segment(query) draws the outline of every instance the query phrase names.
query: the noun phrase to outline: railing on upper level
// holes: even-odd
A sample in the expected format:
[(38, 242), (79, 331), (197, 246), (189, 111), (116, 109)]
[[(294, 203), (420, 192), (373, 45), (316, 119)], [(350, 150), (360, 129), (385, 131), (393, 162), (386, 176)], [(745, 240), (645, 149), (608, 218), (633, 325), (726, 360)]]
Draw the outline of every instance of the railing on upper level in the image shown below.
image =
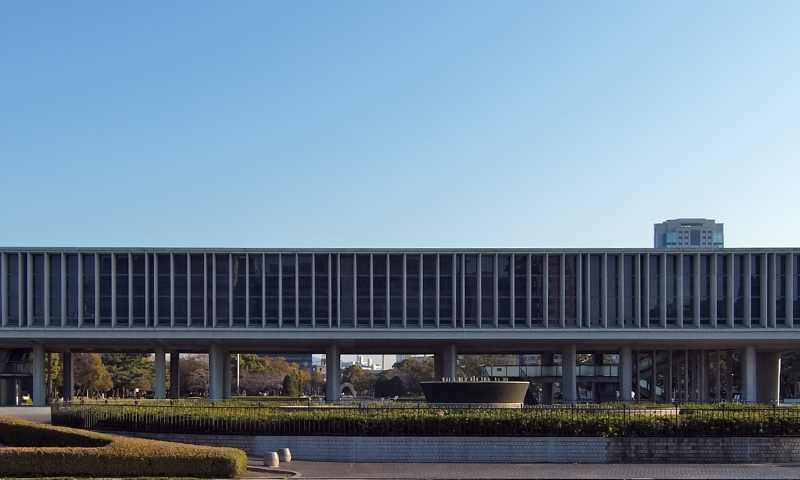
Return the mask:
[[(562, 366), (558, 365), (552, 365), (550, 366), (484, 366), (484, 375), (488, 377), (528, 378), (547, 377), (562, 377)], [(576, 367), (576, 376), (583, 377), (619, 377), (619, 366), (615, 365), (581, 365)]]
[(32, 362), (0, 362), (0, 375), (5, 375), (9, 376), (14, 375), (33, 375), (33, 366)]

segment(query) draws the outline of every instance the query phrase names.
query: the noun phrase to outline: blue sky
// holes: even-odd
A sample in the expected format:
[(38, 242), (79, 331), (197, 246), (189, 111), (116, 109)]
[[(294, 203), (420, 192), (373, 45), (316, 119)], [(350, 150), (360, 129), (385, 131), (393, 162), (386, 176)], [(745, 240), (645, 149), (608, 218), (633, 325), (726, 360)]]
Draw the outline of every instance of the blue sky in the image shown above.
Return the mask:
[(800, 2), (480, 2), (459, 0), (432, 2), (1, 2), (0, 12), (0, 246), (377, 247), (652, 247), (652, 223), (679, 217), (709, 217), (725, 223), (726, 247), (800, 246), (800, 224), (793, 213), (800, 200)]

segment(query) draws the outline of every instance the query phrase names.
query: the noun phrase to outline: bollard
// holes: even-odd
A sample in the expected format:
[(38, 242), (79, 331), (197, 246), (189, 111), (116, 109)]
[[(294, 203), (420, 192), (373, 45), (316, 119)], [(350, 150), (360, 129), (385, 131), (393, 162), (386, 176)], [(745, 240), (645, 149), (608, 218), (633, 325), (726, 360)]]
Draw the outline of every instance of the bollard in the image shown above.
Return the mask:
[(264, 456), (263, 463), (265, 467), (279, 467), (279, 458), (277, 452), (266, 452)]
[(290, 449), (288, 448), (282, 448), (277, 450), (278, 457), (280, 462), (290, 462), (291, 460), (291, 456)]

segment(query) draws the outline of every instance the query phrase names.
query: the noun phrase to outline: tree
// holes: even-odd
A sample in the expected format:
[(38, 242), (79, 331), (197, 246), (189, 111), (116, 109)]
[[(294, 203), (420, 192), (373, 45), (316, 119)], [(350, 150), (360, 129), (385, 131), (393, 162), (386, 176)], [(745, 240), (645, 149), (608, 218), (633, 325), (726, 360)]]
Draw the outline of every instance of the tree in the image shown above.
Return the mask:
[(458, 376), (464, 378), (478, 377), (478, 378), (486, 376), (484, 370), (484, 366), (501, 365), (517, 365), (517, 358), (512, 355), (464, 355), (458, 357)]
[(400, 375), (388, 376), (386, 371), (377, 377), (375, 383), (375, 397), (385, 397), (406, 396), (406, 390), (402, 379)]
[(434, 378), (434, 362), (432, 357), (425, 357), (424, 359), (408, 358), (400, 362), (394, 364), (393, 368), (408, 374), (404, 375), (398, 372), (394, 375), (402, 375), (403, 382), (408, 393), (418, 396), (422, 394), (421, 390), (420, 383), (424, 381), (432, 381)]
[(87, 396), (93, 393), (104, 393), (111, 389), (113, 385), (110, 374), (104, 366), (99, 355), (94, 353), (89, 354), (75, 354), (74, 359), (73, 374), (73, 378), (78, 391)]
[(315, 369), (311, 375), (310, 380), (310, 385), (313, 394), (318, 394), (324, 386), (324, 381), (322, 375), (320, 371)]
[(354, 364), (343, 369), (342, 382), (347, 382), (352, 384), (355, 389), (357, 394), (361, 394), (370, 391), (374, 388), (375, 376), (371, 373), (363, 370), (363, 369), (360, 365)]
[(284, 377), (282, 393), (282, 396), (295, 397), (301, 396), (300, 395), (299, 385), (296, 377), (290, 374)]
[(154, 364), (149, 358), (148, 354), (126, 354), (113, 353), (109, 354), (100, 354), (100, 358), (111, 376), (113, 384), (114, 396), (122, 396), (123, 398), (131, 394), (134, 389), (138, 388), (141, 390), (152, 390), (152, 386), (154, 382), (155, 371)]
[(207, 396), (209, 387), (209, 378), (208, 363), (205, 357), (193, 356), (192, 357), (182, 358), (179, 364), (180, 378), (180, 388), (181, 396)]

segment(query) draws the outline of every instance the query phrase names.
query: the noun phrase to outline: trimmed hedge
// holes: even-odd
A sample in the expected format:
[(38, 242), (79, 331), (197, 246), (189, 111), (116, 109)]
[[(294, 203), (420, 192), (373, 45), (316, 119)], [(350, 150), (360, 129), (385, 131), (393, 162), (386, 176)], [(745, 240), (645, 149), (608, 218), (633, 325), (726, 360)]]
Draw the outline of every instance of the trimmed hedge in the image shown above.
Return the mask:
[(246, 468), (246, 456), (243, 451), (231, 448), (215, 448), (121, 437), (98, 433), (44, 425), (8, 417), (0, 417), (0, 443), (7, 448), (0, 448), (0, 477), (42, 477), (65, 476), (100, 477), (151, 477), (155, 476), (176, 477), (231, 478), (242, 474)]
[(643, 409), (621, 408), (595, 408), (472, 409), (323, 407), (280, 411), (277, 407), (201, 406), (72, 406), (53, 412), (53, 423), (81, 428), (124, 431), (199, 434), (278, 435), (407, 436), (575, 436), (598, 437), (658, 436), (800, 436), (800, 408), (682, 408)]

